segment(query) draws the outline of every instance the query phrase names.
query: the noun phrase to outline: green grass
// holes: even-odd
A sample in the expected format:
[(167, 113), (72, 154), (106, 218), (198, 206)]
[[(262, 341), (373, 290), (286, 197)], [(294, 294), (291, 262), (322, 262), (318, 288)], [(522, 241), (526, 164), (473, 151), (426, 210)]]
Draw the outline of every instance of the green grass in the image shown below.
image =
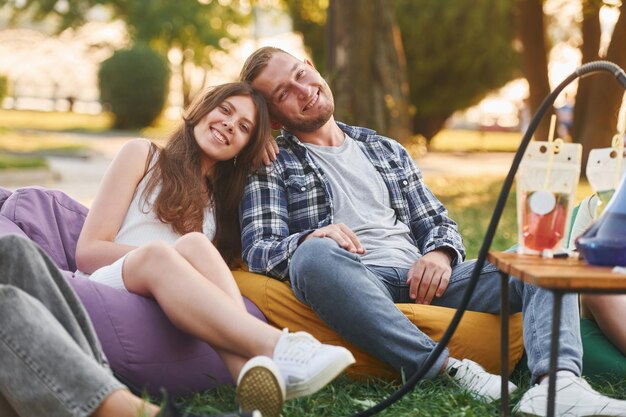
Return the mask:
[(0, 125), (5, 129), (13, 130), (18, 129), (26, 129), (52, 131), (102, 132), (108, 130), (110, 123), (110, 118), (107, 114), (92, 115), (67, 112), (49, 112), (37, 111), (15, 110), (0, 110)]
[(23, 169), (44, 168), (49, 167), (45, 159), (41, 157), (29, 157), (10, 155), (0, 152), (0, 170), (13, 169)]
[(158, 120), (155, 125), (137, 132), (125, 132), (112, 130), (108, 127), (112, 122), (107, 114), (89, 115), (64, 112), (50, 112), (11, 110), (0, 110), (0, 153), (2, 157), (0, 164), (0, 170), (39, 167), (47, 165), (43, 157), (53, 155), (76, 156), (86, 154), (91, 147), (89, 139), (98, 140), (122, 135), (131, 136), (142, 136), (158, 141), (167, 136), (173, 126), (173, 122), (163, 118)]
[(431, 150), (439, 152), (516, 152), (522, 137), (522, 132), (485, 132), (465, 130), (459, 130), (445, 129), (438, 133), (432, 140), (430, 146)]
[[(432, 176), (425, 179), (430, 188), (448, 208), (451, 217), (455, 219), (463, 236), (469, 258), (475, 257), (483, 241), (485, 230), (489, 221), (503, 182), (502, 177), (449, 177)], [(341, 377), (313, 396), (286, 402), (282, 416), (289, 417), (320, 416), (350, 416), (371, 406), (385, 398), (398, 388), (397, 384), (379, 380), (357, 382)], [(499, 403), (487, 405), (473, 399), (460, 389), (443, 378), (421, 382), (418, 387), (389, 409), (378, 415), (385, 417), (437, 417), (441, 416), (472, 417), (499, 416)], [(236, 409), (233, 388), (221, 387), (195, 396), (184, 401), (193, 411), (209, 413), (232, 411)], [(517, 233), (515, 203), (515, 194), (511, 193), (491, 249), (505, 250), (517, 241)], [(626, 398), (626, 380), (616, 383), (603, 380), (593, 380), (594, 387), (608, 395), (619, 398)], [(515, 383), (524, 388), (529, 386), (529, 374), (521, 366), (511, 378)], [(591, 193), (588, 184), (582, 183), (577, 193), (577, 201)], [(524, 389), (511, 398), (511, 408), (517, 403)]]

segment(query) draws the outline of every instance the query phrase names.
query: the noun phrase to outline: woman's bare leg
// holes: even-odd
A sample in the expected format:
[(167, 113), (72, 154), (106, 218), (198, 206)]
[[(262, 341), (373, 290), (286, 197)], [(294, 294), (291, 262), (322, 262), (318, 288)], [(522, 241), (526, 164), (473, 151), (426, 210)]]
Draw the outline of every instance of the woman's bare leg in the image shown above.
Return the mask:
[(229, 352), (223, 358), (235, 380), (246, 359), (259, 355), (272, 357), (274, 348), (280, 337), (281, 332), (251, 315), (226, 293), (200, 273), (172, 247), (162, 242), (153, 242), (132, 252), (127, 256), (123, 268), (124, 282), (129, 291), (142, 295), (155, 298), (162, 309), (175, 326), (207, 342), (220, 353)]
[[(177, 252), (195, 268), (198, 272), (228, 295), (242, 311), (247, 312), (242, 296), (229, 268), (223, 260), (219, 252), (208, 238), (203, 233), (193, 232), (185, 235), (178, 239), (174, 245)], [(235, 380), (248, 358), (243, 357), (221, 349), (216, 348), (216, 350), (223, 360), (229, 371)]]
[(246, 311), (242, 296), (229, 268), (223, 260), (218, 250), (204, 234), (195, 232), (184, 235), (178, 239), (174, 247), (197, 271), (228, 295), (240, 306), (242, 310)]
[(623, 319), (626, 315), (626, 295), (585, 294), (581, 296), (582, 302), (592, 314), (594, 319), (600, 328), (610, 341), (626, 356), (626, 321)]

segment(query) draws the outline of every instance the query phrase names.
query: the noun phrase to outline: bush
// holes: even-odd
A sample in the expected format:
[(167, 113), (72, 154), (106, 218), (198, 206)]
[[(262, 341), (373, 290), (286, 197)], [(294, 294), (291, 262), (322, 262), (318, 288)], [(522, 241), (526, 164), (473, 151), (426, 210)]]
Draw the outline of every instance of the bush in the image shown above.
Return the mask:
[(168, 91), (169, 71), (165, 59), (145, 45), (137, 45), (129, 49), (119, 50), (101, 64), (98, 75), (101, 101), (112, 113), (114, 117), (114, 127), (128, 129), (145, 127), (151, 124), (160, 114), (164, 106)]

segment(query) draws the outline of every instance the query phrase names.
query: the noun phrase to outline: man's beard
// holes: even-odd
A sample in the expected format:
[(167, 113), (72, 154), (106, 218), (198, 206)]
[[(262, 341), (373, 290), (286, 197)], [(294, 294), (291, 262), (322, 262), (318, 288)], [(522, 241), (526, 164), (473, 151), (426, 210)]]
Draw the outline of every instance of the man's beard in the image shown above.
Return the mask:
[(320, 109), (320, 113), (315, 119), (307, 119), (291, 120), (288, 118), (281, 115), (274, 116), (275, 120), (279, 122), (283, 127), (286, 130), (293, 133), (296, 132), (310, 133), (316, 131), (325, 124), (326, 124), (333, 114), (334, 110), (334, 102), (329, 88), (326, 84), (320, 92), (326, 99), (326, 104), (324, 108)]

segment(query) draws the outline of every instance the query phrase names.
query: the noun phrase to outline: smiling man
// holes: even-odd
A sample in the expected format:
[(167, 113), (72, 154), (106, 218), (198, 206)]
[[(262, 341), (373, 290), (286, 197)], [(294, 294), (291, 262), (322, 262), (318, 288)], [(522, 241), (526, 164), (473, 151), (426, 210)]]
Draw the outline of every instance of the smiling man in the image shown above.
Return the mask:
[[(248, 180), (241, 206), (243, 255), (251, 271), (264, 273), (281, 280), (289, 279), (295, 296), (309, 306), (334, 330), (348, 341), (410, 376), (421, 366), (436, 344), (408, 320), (393, 303), (415, 302), (455, 308), (460, 304), (475, 262), (464, 262), (465, 250), (455, 222), (449, 218), (445, 208), (424, 184), (420, 171), (401, 144), (367, 129), (335, 122), (333, 94), (328, 86), (309, 60), (301, 61), (281, 49), (266, 47), (255, 51), (245, 63), (240, 77), (262, 93), (268, 103), (274, 128), (283, 128), (277, 140), (280, 151), (269, 172), (252, 175)], [(510, 304), (512, 312), (523, 311), (524, 340), (534, 387), (527, 391), (518, 405), (519, 412), (544, 416), (546, 412), (552, 297), (550, 293), (511, 278)], [(571, 412), (575, 415), (626, 416), (626, 401), (613, 400), (596, 392), (580, 377), (582, 357), (577, 298), (572, 295), (564, 297), (560, 342), (557, 405), (557, 413)], [(431, 379), (444, 372), (477, 398), (492, 402), (500, 397), (500, 377), (488, 373), (472, 361), (451, 358), (446, 350), (427, 374)], [(500, 308), (499, 273), (494, 266), (486, 264), (469, 306), (469, 310), (498, 313)], [(517, 387), (509, 382), (511, 393)]]

